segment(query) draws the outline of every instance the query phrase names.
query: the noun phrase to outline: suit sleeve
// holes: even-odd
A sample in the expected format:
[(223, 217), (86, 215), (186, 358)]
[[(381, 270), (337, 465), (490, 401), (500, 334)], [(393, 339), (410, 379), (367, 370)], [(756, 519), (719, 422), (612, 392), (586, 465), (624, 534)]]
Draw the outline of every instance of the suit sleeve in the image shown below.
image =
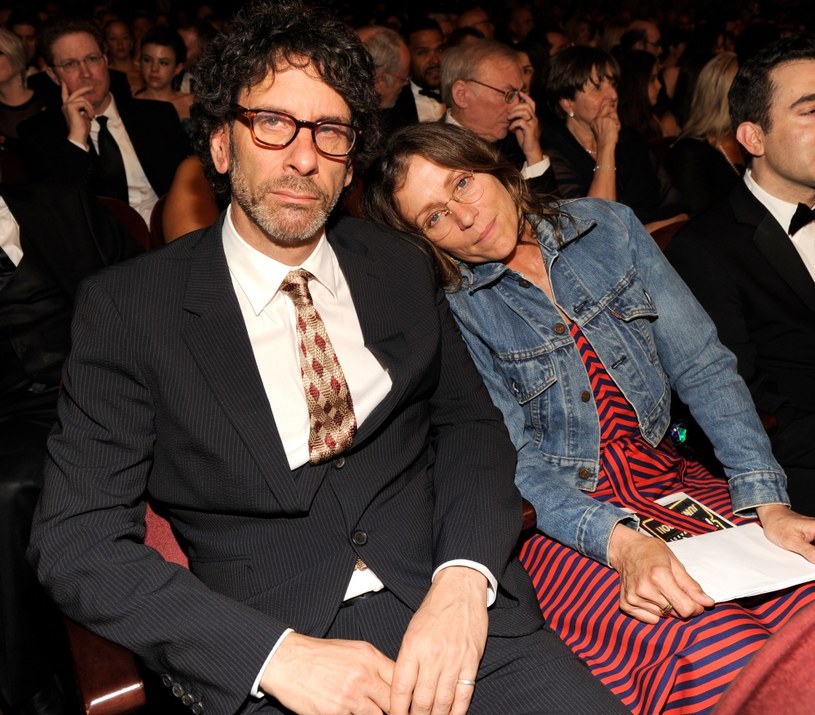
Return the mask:
[(516, 455), (500, 414), (493, 405), (454, 322), (444, 293), (439, 288), (436, 293), (436, 304), (440, 329), (440, 375), (437, 389), (431, 400), (431, 418), (432, 440), (435, 454), (434, 477), (436, 504), (434, 531), (434, 567), (449, 560), (466, 559), (483, 564), (501, 582), (518, 539), (521, 523), (521, 499), (514, 482)]
[(747, 384), (757, 408), (773, 411), (780, 406), (776, 399), (772, 399), (762, 388), (761, 379), (756, 368), (756, 346), (752, 339), (737, 286), (739, 282), (729, 272), (727, 262), (721, 261), (716, 253), (707, 244), (704, 233), (697, 232), (692, 223), (678, 232), (666, 250), (666, 256), (715, 324), (720, 341), (736, 355), (738, 371)]
[(42, 493), (33, 524), (29, 555), (42, 583), (67, 616), (138, 653), (153, 671), (170, 676), (174, 682), (195, 683), (193, 697), (200, 698), (209, 713), (238, 712), (269, 650), (288, 625), (208, 589), (188, 571), (165, 560), (144, 544), (144, 495), (152, 461), (155, 410), (147, 382), (141, 374), (129, 327), (99, 280), (91, 279), (80, 291), (72, 333), (74, 349), (66, 365), (58, 421), (50, 439)]

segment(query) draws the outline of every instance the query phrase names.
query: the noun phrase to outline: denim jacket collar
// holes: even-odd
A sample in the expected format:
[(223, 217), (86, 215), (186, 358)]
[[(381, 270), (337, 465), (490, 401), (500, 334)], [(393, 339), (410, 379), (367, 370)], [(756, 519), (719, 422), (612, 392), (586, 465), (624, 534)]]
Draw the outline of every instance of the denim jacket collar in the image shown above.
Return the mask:
[[(559, 218), (558, 225), (560, 232), (560, 238), (547, 221), (532, 215), (526, 215), (526, 219), (532, 223), (537, 229), (537, 238), (549, 266), (559, 252), (564, 246), (581, 237), (593, 229), (598, 224), (594, 217), (575, 217), (562, 213)], [(508, 269), (504, 263), (497, 261), (481, 264), (472, 264), (460, 262), (461, 271), (463, 280), (462, 286), (472, 293), (497, 281)]]

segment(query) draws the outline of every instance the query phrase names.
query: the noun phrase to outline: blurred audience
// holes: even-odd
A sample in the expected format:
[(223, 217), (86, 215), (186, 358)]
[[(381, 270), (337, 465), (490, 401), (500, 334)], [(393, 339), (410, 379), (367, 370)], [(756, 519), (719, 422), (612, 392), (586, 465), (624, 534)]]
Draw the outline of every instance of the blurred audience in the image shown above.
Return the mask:
[(673, 114), (669, 110), (658, 116), (655, 110), (662, 86), (660, 77), (658, 60), (653, 54), (643, 50), (631, 50), (619, 56), (620, 78), (618, 87), (619, 103), (619, 115), (622, 124), (636, 130), (647, 142), (653, 142), (666, 137), (676, 137), (679, 133), (679, 127)]
[(117, 70), (124, 73), (127, 77), (131, 92), (134, 93), (143, 86), (143, 80), (137, 57), (134, 54), (134, 44), (132, 35), (129, 25), (121, 19), (115, 19), (107, 22), (103, 29), (103, 36), (108, 58), (108, 65), (110, 69)]

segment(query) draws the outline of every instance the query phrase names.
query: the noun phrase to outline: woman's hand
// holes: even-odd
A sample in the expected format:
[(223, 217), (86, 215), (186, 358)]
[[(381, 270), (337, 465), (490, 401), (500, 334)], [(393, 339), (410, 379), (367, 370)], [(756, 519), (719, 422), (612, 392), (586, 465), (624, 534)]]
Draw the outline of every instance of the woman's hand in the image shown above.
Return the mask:
[(815, 519), (801, 515), (780, 504), (772, 504), (757, 507), (756, 511), (763, 527), (765, 534), (770, 541), (783, 548), (799, 554), (811, 562), (815, 563), (815, 547), (812, 542), (815, 541)]
[(689, 575), (682, 564), (662, 541), (639, 533), (621, 524), (617, 524), (612, 532), (609, 548), (609, 560), (612, 566), (620, 575), (620, 607), (623, 612), (644, 622), (653, 624), (672, 613), (684, 619), (700, 614), (705, 608), (714, 606), (714, 602)]
[(594, 119), (590, 122), (590, 127), (596, 141), (598, 157), (604, 148), (611, 147), (616, 147), (620, 128), (620, 121), (617, 112), (617, 102), (616, 98), (607, 98), (602, 102), (598, 112)]

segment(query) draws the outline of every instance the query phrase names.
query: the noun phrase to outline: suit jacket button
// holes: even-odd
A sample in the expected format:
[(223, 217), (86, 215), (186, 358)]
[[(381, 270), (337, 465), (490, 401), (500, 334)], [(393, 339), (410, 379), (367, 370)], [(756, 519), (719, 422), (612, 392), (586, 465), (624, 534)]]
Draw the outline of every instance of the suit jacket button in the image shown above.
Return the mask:
[(358, 530), (353, 533), (352, 538), (353, 543), (358, 546), (366, 545), (368, 537), (366, 531)]
[(344, 457), (340, 457), (334, 461), (334, 468), (337, 469), (342, 469), (345, 465), (346, 461)]
[(162, 677), (162, 682), (165, 687), (170, 688), (171, 688), (173, 684), (173, 680), (171, 676), (168, 674), (163, 674)]
[(192, 705), (195, 701), (194, 696), (190, 693), (186, 693), (181, 699), (182, 704), (186, 706)]
[(200, 701), (195, 703), (191, 706), (191, 710), (194, 715), (201, 715), (204, 710), (203, 702), (202, 704)]
[(180, 683), (174, 683), (172, 687), (172, 692), (175, 697), (180, 698), (184, 695), (185, 691), (183, 687)]

